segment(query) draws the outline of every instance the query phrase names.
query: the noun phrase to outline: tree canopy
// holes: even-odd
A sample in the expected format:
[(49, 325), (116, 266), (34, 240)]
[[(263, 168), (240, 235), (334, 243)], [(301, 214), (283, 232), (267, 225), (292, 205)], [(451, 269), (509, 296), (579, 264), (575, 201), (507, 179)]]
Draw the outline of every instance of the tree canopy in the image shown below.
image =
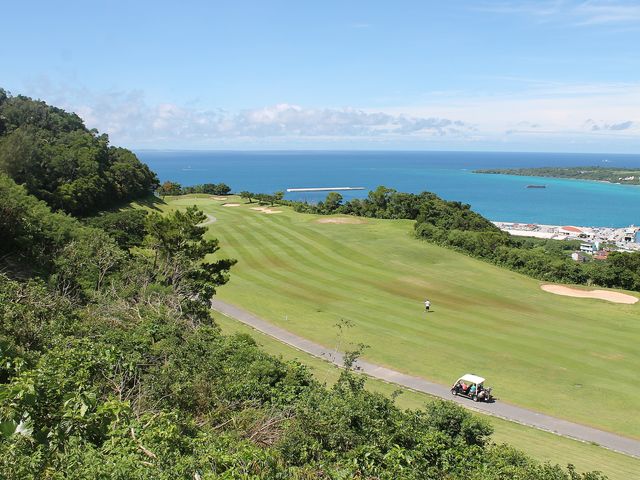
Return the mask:
[(0, 172), (4, 172), (16, 182), (25, 186), (28, 192), (45, 201), (54, 209), (78, 215), (85, 215), (114, 205), (118, 203), (149, 195), (158, 185), (157, 176), (129, 150), (110, 146), (107, 135), (86, 128), (79, 116), (24, 96), (12, 96), (3, 91), (0, 97)]

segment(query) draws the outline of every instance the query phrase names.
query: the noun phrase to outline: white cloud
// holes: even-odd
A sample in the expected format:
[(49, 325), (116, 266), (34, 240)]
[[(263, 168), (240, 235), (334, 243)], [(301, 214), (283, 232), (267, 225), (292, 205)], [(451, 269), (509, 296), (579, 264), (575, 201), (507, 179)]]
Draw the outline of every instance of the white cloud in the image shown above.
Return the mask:
[(640, 84), (554, 84), (531, 80), (527, 89), (508, 94), (478, 94), (472, 95), (453, 92), (449, 95), (441, 94), (426, 99), (419, 105), (400, 105), (388, 110), (388, 113), (401, 113), (420, 116), (426, 112), (435, 117), (459, 119), (465, 123), (477, 125), (478, 131), (486, 135), (493, 135), (509, 130), (543, 131), (559, 133), (566, 132), (586, 132), (592, 129), (584, 125), (586, 119), (596, 119), (599, 126), (609, 125), (616, 128), (602, 128), (610, 133), (621, 132), (638, 135), (637, 129), (640, 125)]
[(603, 1), (589, 1), (581, 3), (575, 7), (574, 12), (580, 24), (585, 25), (610, 24), (618, 23), (633, 24), (640, 21), (640, 6), (636, 3), (631, 4), (625, 2)]
[(509, 15), (524, 15), (541, 22), (549, 23), (553, 22), (565, 25), (582, 26), (609, 25), (616, 25), (625, 24), (635, 27), (640, 20), (640, 6), (637, 2), (614, 0), (592, 0), (588, 1), (544, 0), (529, 1), (523, 0), (521, 1), (508, 1), (488, 2), (478, 5), (476, 9), (487, 12)]
[(40, 82), (22, 92), (79, 113), (88, 126), (109, 134), (114, 144), (138, 148), (352, 148), (487, 149), (580, 151), (640, 151), (640, 85), (624, 84), (564, 84), (526, 79), (529, 88), (515, 93), (498, 95), (466, 94), (462, 92), (442, 92), (426, 96), (418, 103), (380, 109), (336, 108), (314, 108), (286, 103), (237, 111), (198, 108), (192, 105), (178, 105), (170, 102), (154, 103), (147, 101), (142, 91), (118, 91), (96, 92), (85, 89), (62, 87)]
[(633, 121), (626, 121), (615, 123), (596, 122), (592, 119), (588, 119), (585, 123), (585, 127), (590, 130), (594, 132), (601, 131), (608, 131), (617, 132), (631, 130), (638, 126), (638, 123)]
[(462, 136), (473, 130), (473, 126), (459, 120), (428, 116), (413, 116), (380, 112), (370, 112), (353, 108), (310, 108), (286, 103), (234, 112), (200, 109), (178, 105), (171, 103), (149, 104), (141, 91), (124, 92), (116, 91), (97, 93), (85, 89), (53, 88), (47, 84), (42, 84), (28, 93), (54, 104), (78, 113), (89, 127), (108, 133), (115, 143), (130, 145), (161, 145), (169, 143), (177, 145), (212, 145), (219, 141), (240, 140), (250, 141), (277, 138), (303, 139), (308, 138), (324, 139), (365, 138), (429, 137)]

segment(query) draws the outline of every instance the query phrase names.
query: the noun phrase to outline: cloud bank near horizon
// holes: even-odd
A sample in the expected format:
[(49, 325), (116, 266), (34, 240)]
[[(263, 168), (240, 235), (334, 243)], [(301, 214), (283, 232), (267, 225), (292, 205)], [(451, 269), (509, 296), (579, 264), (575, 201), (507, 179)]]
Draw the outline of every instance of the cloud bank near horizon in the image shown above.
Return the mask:
[[(543, 96), (539, 98), (449, 98), (421, 107), (396, 107), (386, 111), (354, 108), (317, 108), (285, 103), (235, 111), (201, 108), (167, 102), (155, 103), (148, 101), (142, 90), (97, 92), (82, 88), (56, 87), (43, 83), (27, 89), (26, 94), (78, 113), (89, 127), (108, 133), (114, 143), (134, 148), (234, 148), (287, 147), (302, 148), (306, 146), (333, 148), (348, 145), (356, 148), (377, 147), (394, 148), (488, 148), (507, 149), (529, 144), (583, 146), (598, 148), (612, 140), (640, 151), (640, 118), (634, 106), (636, 90), (631, 95), (621, 96), (620, 92), (580, 99), (573, 94), (566, 98)], [(616, 108), (613, 98), (623, 97), (625, 106)]]
[(350, 107), (340, 108), (311, 108), (285, 103), (234, 112), (219, 109), (205, 110), (170, 103), (148, 104), (142, 91), (124, 92), (113, 92), (97, 94), (83, 90), (74, 92), (59, 92), (53, 95), (45, 95), (44, 98), (76, 112), (84, 119), (87, 125), (106, 132), (115, 139), (128, 143), (179, 142), (207, 143), (222, 139), (243, 140), (277, 138), (312, 138), (337, 139), (346, 137), (369, 138), (412, 136), (426, 137), (463, 136), (473, 131), (474, 126), (460, 120), (437, 117), (418, 117), (380, 112), (370, 112)]

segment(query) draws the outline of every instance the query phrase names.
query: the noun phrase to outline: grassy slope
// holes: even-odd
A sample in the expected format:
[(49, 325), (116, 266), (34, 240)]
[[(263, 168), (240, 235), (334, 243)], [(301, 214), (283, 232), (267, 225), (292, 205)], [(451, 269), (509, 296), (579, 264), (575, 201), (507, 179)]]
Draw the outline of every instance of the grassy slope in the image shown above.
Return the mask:
[[(564, 465), (571, 462), (580, 471), (600, 470), (612, 480), (620, 480), (634, 478), (640, 471), (640, 460), (610, 451), (597, 446), (568, 439), (493, 417), (487, 417), (494, 426), (493, 440), (497, 443), (504, 442), (524, 451), (541, 462), (557, 463)], [(319, 380), (330, 385), (334, 383), (339, 374), (339, 369), (333, 365), (293, 348), (221, 314), (216, 314), (215, 319), (225, 333), (247, 333), (254, 337), (265, 351), (281, 357), (285, 360), (296, 360), (307, 365)], [(402, 389), (402, 393), (395, 401), (400, 407), (414, 409), (423, 407), (432, 397), (416, 392)], [(369, 379), (366, 386), (370, 390), (380, 392), (388, 396), (398, 390), (397, 386), (373, 379)]]
[[(640, 335), (640, 305), (618, 305), (596, 300), (561, 297), (540, 291), (537, 281), (442, 248), (420, 242), (411, 236), (412, 222), (372, 220), (360, 225), (319, 224), (316, 216), (297, 214), (284, 207), (284, 213), (269, 215), (252, 210), (246, 205), (225, 209), (220, 202), (204, 198), (181, 198), (169, 201), (167, 208), (180, 208), (194, 203), (219, 219), (210, 228), (210, 235), (220, 239), (224, 255), (239, 259), (230, 283), (219, 291), (220, 298), (238, 304), (284, 328), (328, 346), (337, 346), (335, 323), (344, 318), (353, 324), (340, 342), (363, 342), (371, 347), (365, 354), (366, 359), (449, 385), (460, 373), (473, 372), (486, 376), (501, 401), (507, 401), (561, 417), (636, 437), (640, 429), (640, 385), (636, 381), (640, 355), (637, 346)], [(434, 312), (426, 316), (421, 301), (430, 297)]]

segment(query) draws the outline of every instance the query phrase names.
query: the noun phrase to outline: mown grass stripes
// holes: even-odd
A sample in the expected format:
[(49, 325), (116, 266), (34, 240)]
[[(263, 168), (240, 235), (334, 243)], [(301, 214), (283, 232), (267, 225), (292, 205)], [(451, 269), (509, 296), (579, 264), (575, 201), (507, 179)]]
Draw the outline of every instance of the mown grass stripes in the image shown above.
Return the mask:
[[(412, 238), (412, 222), (374, 220), (359, 225), (317, 224), (315, 216), (297, 214), (284, 207), (281, 214), (267, 215), (250, 209), (254, 204), (228, 208), (213, 200), (197, 199), (198, 206), (219, 219), (209, 226), (209, 234), (221, 241), (221, 255), (238, 258), (239, 262), (233, 270), (230, 283), (218, 290), (221, 298), (237, 304), (285, 328), (328, 346), (335, 346), (338, 331), (333, 326), (341, 319), (347, 319), (354, 325), (343, 334), (342, 344), (362, 342), (371, 346), (364, 355), (372, 361), (444, 383), (467, 371), (484, 374), (495, 387), (501, 399), (580, 422), (634, 436), (640, 436), (640, 415), (620, 415), (620, 411), (638, 412), (640, 408), (640, 387), (632, 381), (640, 361), (637, 344), (640, 339), (640, 306), (614, 305), (600, 301), (559, 297), (541, 291), (536, 280)], [(426, 316), (422, 303), (427, 294), (432, 301), (435, 312)], [(169, 202), (166, 208), (181, 208), (189, 204), (189, 198), (180, 198), (178, 202)], [(626, 393), (618, 393), (624, 382)]]

